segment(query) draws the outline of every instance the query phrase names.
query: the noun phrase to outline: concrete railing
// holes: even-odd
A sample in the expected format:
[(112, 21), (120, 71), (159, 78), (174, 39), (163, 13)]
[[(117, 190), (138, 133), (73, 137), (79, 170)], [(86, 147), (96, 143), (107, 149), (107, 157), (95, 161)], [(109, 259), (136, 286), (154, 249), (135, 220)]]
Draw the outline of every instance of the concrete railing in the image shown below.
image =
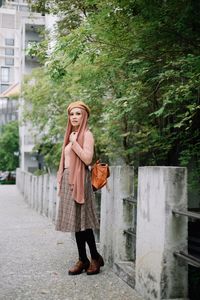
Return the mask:
[(134, 168), (127, 166), (118, 166), (114, 167), (111, 167), (111, 174), (108, 183), (109, 189), (105, 188), (102, 189), (101, 206), (101, 215), (100, 238), (100, 243), (101, 251), (105, 259), (113, 268), (116, 273), (130, 285), (133, 287), (135, 286), (134, 262), (135, 256), (135, 238), (128, 236), (125, 232), (131, 229), (133, 230), (136, 222), (135, 218), (134, 207), (130, 204), (125, 202), (124, 199), (134, 194)]
[[(50, 174), (52, 175), (46, 174), (37, 176), (30, 173), (17, 168), (16, 184), (20, 191), (24, 195), (24, 200), (28, 203), (30, 207), (37, 211), (39, 213), (49, 218), (54, 222), (55, 222), (56, 217), (58, 209), (59, 201), (59, 197), (57, 194), (57, 183), (56, 174)], [(95, 196), (97, 213), (100, 220), (100, 202), (101, 194), (98, 192), (96, 192)], [(97, 242), (99, 242), (99, 230), (95, 230), (95, 234)]]
[[(123, 202), (123, 199), (133, 194), (133, 167), (125, 167), (117, 166), (115, 167), (111, 167), (111, 175), (109, 179), (108, 190), (105, 186), (100, 193), (98, 192), (95, 193), (97, 211), (100, 221), (100, 227), (101, 237), (99, 237), (99, 232), (95, 230), (95, 233), (97, 240), (101, 239), (102, 250), (106, 261), (112, 264), (119, 261), (133, 261), (133, 247), (135, 250), (135, 240), (130, 242), (130, 238), (123, 231), (128, 230), (136, 223), (133, 212), (133, 208), (128, 204)], [(57, 195), (57, 188), (56, 175), (50, 175), (46, 174), (37, 176), (17, 168), (17, 186), (23, 195), (25, 200), (30, 206), (41, 214), (48, 217), (54, 222), (57, 214), (59, 199)], [(116, 198), (120, 200), (116, 202)]]
[[(178, 260), (173, 254), (177, 251), (183, 250), (187, 251), (187, 219), (181, 216), (174, 216), (172, 211), (177, 209), (182, 210), (187, 210), (187, 172), (186, 168), (173, 167), (145, 167), (139, 168), (137, 200), (137, 205), (128, 204), (124, 199), (134, 195), (134, 171), (132, 167), (124, 166), (111, 167), (111, 175), (108, 182), (108, 190), (105, 186), (101, 191), (100, 236), (100, 244), (101, 252), (106, 262), (110, 264), (118, 275), (134, 288), (142, 295), (143, 299), (153, 300), (160, 299), (186, 299), (187, 295), (187, 264)], [(18, 168), (17, 173), (17, 185), (24, 196), (29, 205), (35, 209), (40, 213), (50, 218), (54, 221), (55, 219), (59, 198), (56, 193), (56, 177), (47, 175), (35, 176), (26, 172), (22, 172)], [(131, 231), (136, 233), (136, 237), (131, 240), (128, 238), (126, 233)]]
[(16, 182), (18, 188), (23, 195), (25, 200), (30, 206), (41, 214), (49, 218), (50, 218), (54, 223), (58, 207), (59, 199), (57, 195), (57, 186), (56, 175), (50, 175), (46, 174), (38, 176), (32, 174), (21, 170), (22, 169), (17, 169), (17, 173)]
[[(135, 259), (135, 248), (133, 244), (127, 247), (127, 243), (125, 231), (131, 227), (134, 229), (135, 219), (135, 208), (125, 205), (123, 199), (133, 194), (133, 168), (125, 166), (112, 168), (109, 180), (110, 191), (104, 188), (102, 191), (101, 210), (100, 245), (104, 256), (120, 277), (126, 281), (140, 293), (144, 299), (152, 300), (157, 299), (186, 299), (187, 295), (187, 264), (178, 260), (174, 255), (174, 252), (181, 250), (187, 251), (187, 220), (183, 217), (175, 217), (172, 211), (175, 209), (187, 210), (187, 172), (186, 168), (172, 167), (139, 167), (137, 202), (136, 257)], [(130, 211), (132, 215), (130, 219)], [(132, 257), (134, 261), (131, 262)]]
[(187, 251), (187, 244), (188, 230), (187, 219), (183, 217), (177, 217), (171, 212), (175, 209), (187, 210), (187, 172), (186, 168), (176, 167), (139, 167), (138, 184), (138, 202), (137, 215), (136, 268), (136, 290), (146, 299), (169, 299), (186, 298), (188, 286), (187, 273), (187, 264), (179, 260), (174, 256), (174, 252), (181, 250)]

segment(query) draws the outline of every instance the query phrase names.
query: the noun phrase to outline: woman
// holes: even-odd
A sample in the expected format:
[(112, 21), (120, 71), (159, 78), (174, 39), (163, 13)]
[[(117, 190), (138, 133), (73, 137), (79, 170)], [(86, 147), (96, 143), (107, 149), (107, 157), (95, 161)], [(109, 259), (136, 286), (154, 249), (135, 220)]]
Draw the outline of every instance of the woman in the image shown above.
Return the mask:
[[(89, 107), (81, 101), (77, 101), (70, 104), (67, 109), (68, 115), (68, 122), (63, 145), (59, 169), (58, 172), (58, 185), (60, 200), (56, 225), (56, 230), (67, 232), (68, 231), (75, 232), (75, 236), (78, 250), (79, 258), (77, 262), (69, 271), (69, 275), (75, 275), (80, 274), (84, 269), (88, 275), (98, 274), (104, 263), (102, 256), (97, 252), (93, 229), (98, 228), (99, 224), (94, 205), (94, 194), (92, 189), (90, 173), (88, 167), (92, 162), (94, 147), (94, 141), (93, 136), (87, 125), (87, 121), (90, 113)], [(91, 263), (88, 258), (86, 251), (86, 243), (88, 244), (91, 255)]]

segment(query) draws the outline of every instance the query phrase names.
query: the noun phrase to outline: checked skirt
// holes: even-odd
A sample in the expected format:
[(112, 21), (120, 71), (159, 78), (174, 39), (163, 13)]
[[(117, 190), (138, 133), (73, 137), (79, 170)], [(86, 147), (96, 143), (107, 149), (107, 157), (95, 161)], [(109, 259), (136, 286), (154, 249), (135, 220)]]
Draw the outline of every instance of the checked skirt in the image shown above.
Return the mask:
[(99, 228), (99, 223), (96, 212), (94, 193), (92, 189), (91, 180), (91, 176), (90, 171), (86, 169), (85, 174), (85, 203), (81, 204), (77, 203), (72, 197), (72, 192), (68, 182), (69, 170), (65, 169), (62, 179), (59, 204), (57, 217), (55, 229), (59, 231), (68, 232), (76, 232), (91, 228), (91, 229), (95, 229)]

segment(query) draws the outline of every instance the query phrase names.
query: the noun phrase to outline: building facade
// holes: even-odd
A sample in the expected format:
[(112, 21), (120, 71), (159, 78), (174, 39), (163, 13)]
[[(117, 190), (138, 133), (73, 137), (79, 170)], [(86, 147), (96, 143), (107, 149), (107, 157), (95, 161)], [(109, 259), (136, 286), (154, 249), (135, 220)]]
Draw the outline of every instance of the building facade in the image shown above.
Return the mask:
[[(34, 42), (39, 42), (41, 39), (40, 32), (42, 28), (46, 27), (47, 23), (49, 27), (49, 21), (48, 17), (36, 12), (31, 12), (26, 0), (20, 0), (10, 1), (6, 0), (4, 1), (0, 1), (0, 100), (1, 104), (0, 111), (1, 115), (0, 120), (2, 124), (9, 118), (5, 116), (5, 105), (9, 106), (14, 100), (10, 100), (12, 92), (17, 87), (17, 96), (19, 104), (18, 115), (19, 119), (22, 119), (22, 115), (24, 99), (21, 96), (21, 89), (24, 76), (31, 73), (32, 69), (39, 66), (37, 59), (28, 55), (26, 51), (28, 44)], [(23, 123), (20, 122), (20, 127), (19, 131), (20, 135), (20, 169), (27, 171), (32, 172), (38, 169), (38, 153), (34, 151), (34, 147), (37, 136), (36, 131), (33, 136), (32, 126), (29, 122)]]
[(8, 123), (12, 121), (14, 121), (18, 119), (18, 101), (13, 99), (11, 100), (7, 98), (2, 98), (4, 99), (0, 99), (0, 133), (1, 131), (2, 126), (3, 126)]

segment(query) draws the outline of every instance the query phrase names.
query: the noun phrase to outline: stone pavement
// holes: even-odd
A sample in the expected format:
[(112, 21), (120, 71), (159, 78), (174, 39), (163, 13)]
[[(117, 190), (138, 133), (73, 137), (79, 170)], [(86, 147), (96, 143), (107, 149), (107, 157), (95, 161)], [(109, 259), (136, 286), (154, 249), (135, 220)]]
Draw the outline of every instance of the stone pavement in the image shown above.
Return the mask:
[(75, 276), (68, 276), (68, 268), (76, 261), (77, 255), (76, 245), (70, 237), (69, 233), (63, 233), (55, 231), (52, 222), (46, 217), (40, 215), (29, 207), (24, 201), (16, 186), (12, 185), (0, 185), (0, 300), (41, 300), (45, 299), (50, 300), (107, 300), (111, 299), (116, 300), (142, 300), (133, 289), (120, 279), (106, 266), (102, 268), (99, 275), (89, 276), (85, 273)]

